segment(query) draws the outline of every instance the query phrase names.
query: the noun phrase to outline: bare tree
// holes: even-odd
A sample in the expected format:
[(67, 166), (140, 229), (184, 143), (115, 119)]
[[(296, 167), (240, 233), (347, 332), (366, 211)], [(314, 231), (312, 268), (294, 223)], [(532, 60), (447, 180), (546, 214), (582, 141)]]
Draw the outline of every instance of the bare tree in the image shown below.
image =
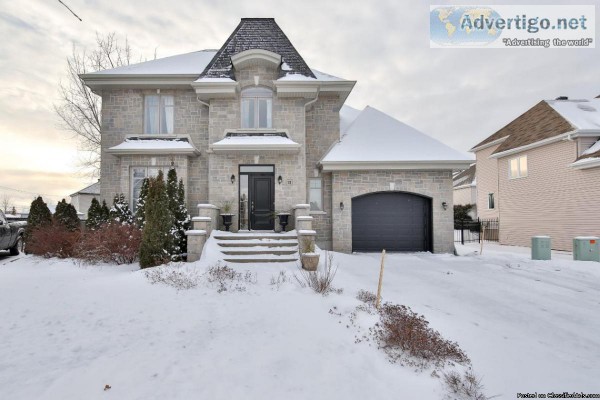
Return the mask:
[(120, 42), (114, 32), (104, 36), (96, 34), (96, 45), (93, 50), (79, 49), (73, 46), (72, 55), (67, 58), (67, 69), (68, 77), (66, 81), (60, 83), (60, 101), (54, 105), (54, 110), (61, 120), (62, 127), (73, 134), (78, 140), (81, 153), (80, 164), (87, 174), (95, 177), (99, 176), (100, 162), (101, 103), (101, 98), (92, 92), (78, 75), (128, 65), (133, 57), (127, 38)]
[(14, 206), (12, 206), (12, 198), (5, 194), (2, 197), (1, 201), (0, 199), (0, 206), (4, 213), (7, 214), (9, 209), (11, 208), (11, 205), (14, 209)]

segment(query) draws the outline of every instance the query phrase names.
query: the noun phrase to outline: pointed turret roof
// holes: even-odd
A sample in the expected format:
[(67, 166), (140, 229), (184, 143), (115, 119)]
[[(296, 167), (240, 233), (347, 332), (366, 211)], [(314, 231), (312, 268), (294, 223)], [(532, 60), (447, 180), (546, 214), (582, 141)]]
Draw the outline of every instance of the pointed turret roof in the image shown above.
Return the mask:
[(281, 76), (288, 74), (299, 74), (307, 77), (316, 78), (311, 70), (273, 18), (242, 18), (240, 23), (203, 71), (200, 78), (226, 78), (235, 79), (233, 74), (231, 57), (246, 50), (257, 49), (266, 50), (280, 55), (286, 66), (286, 70), (281, 72)]

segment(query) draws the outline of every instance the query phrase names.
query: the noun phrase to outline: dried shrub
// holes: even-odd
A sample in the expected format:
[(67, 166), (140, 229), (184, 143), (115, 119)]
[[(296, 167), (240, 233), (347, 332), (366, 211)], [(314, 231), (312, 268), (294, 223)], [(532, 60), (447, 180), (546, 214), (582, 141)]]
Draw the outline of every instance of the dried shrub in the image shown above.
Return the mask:
[(334, 292), (339, 294), (343, 293), (343, 289), (335, 289), (332, 284), (337, 271), (337, 265), (333, 267), (333, 253), (329, 252), (326, 252), (325, 263), (324, 267), (315, 271), (307, 271), (299, 267), (299, 272), (300, 276), (293, 274), (296, 280), (303, 288), (308, 287), (312, 289), (317, 293), (324, 295)]
[(209, 285), (216, 287), (219, 294), (225, 291), (246, 291), (246, 284), (256, 284), (257, 281), (256, 274), (246, 270), (243, 274), (234, 270), (226, 265), (221, 265), (219, 261), (213, 266), (211, 266), (205, 274), (205, 277)]
[(408, 306), (384, 303), (379, 310), (380, 322), (376, 324), (372, 331), (381, 348), (387, 353), (392, 362), (399, 362), (424, 368), (432, 364), (436, 366), (441, 367), (450, 361), (461, 363), (470, 363), (469, 359), (456, 343), (442, 338), (440, 333), (429, 327), (429, 323), (424, 317), (414, 312)]
[(471, 370), (464, 372), (464, 376), (461, 377), (461, 375), (455, 371), (444, 373), (444, 381), (450, 394), (455, 398), (463, 400), (486, 400), (491, 399), (483, 393), (484, 387), (481, 382), (481, 378), (478, 378)]
[(94, 264), (101, 262), (114, 263), (118, 265), (135, 263), (138, 259), (142, 233), (140, 229), (134, 224), (121, 224), (113, 222), (109, 222), (94, 230), (87, 231), (83, 236), (81, 241), (76, 245), (74, 256), (87, 263)]
[(360, 301), (370, 306), (375, 306), (376, 299), (376, 295), (374, 293), (364, 290), (360, 290), (357, 294), (356, 298)]
[(75, 247), (81, 237), (81, 232), (78, 230), (72, 231), (60, 223), (54, 223), (34, 228), (30, 233), (26, 245), (26, 252), (32, 254), (48, 258), (54, 257), (63, 258), (68, 258), (73, 256)]
[(270, 285), (275, 287), (277, 291), (278, 290), (285, 284), (291, 282), (290, 278), (285, 270), (281, 270), (278, 275), (274, 276), (272, 276), (270, 281)]
[(185, 290), (192, 289), (198, 286), (200, 279), (199, 274), (193, 270), (189, 271), (170, 266), (161, 266), (147, 269), (144, 274), (151, 284), (161, 283), (173, 287), (178, 290)]

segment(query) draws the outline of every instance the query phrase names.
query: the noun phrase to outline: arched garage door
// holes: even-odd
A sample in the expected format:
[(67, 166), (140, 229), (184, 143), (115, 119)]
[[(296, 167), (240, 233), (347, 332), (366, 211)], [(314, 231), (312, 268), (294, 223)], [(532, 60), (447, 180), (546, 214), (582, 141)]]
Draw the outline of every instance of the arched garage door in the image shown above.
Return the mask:
[(432, 250), (431, 231), (431, 199), (410, 193), (398, 192), (381, 192), (360, 196), (352, 199), (352, 243), (353, 251), (361, 251), (365, 252), (386, 250), (411, 252)]

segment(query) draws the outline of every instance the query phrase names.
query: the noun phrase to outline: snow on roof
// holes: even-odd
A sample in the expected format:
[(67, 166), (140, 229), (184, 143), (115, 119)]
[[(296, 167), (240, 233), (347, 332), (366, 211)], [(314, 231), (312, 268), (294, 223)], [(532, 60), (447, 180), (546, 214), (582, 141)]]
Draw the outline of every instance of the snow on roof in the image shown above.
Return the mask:
[(464, 161), (470, 163), (472, 158), (413, 128), (372, 107), (367, 106), (349, 127), (346, 133), (342, 138), (323, 158), (322, 163), (333, 162), (397, 162), (448, 161)]
[(278, 81), (311, 81), (316, 82), (317, 80), (316, 78), (304, 76), (304, 75), (296, 73), (290, 73), (278, 79)]
[(359, 110), (354, 108), (347, 105), (343, 105), (339, 112), (340, 116), (340, 135), (344, 135), (347, 131), (350, 126), (358, 116), (362, 112)]
[(213, 151), (224, 150), (280, 150), (278, 151), (288, 150), (297, 151), (301, 145), (286, 137), (279, 135), (238, 135), (234, 136), (228, 136), (223, 139), (212, 144)]
[(235, 83), (234, 79), (228, 78), (212, 78), (202, 77), (198, 79), (194, 82), (201, 83), (199, 82), (212, 83)]
[(321, 81), (345, 81), (345, 79), (340, 78), (323, 72), (313, 69), (312, 70), (312, 71), (316, 78)]
[(572, 125), (577, 129), (588, 130), (600, 130), (600, 99), (594, 99), (592, 100), (545, 100), (549, 105)]
[(216, 50), (202, 50), (189, 53), (162, 58), (121, 67), (95, 72), (87, 75), (161, 75), (163, 74), (200, 75), (212, 59), (216, 53)]
[(83, 194), (100, 195), (100, 183), (99, 181), (97, 182), (92, 184), (70, 195), (70, 197), (77, 195)]
[(108, 149), (106, 152), (118, 154), (145, 154), (174, 153), (191, 155), (194, 154), (199, 154), (199, 150), (195, 148), (193, 144), (189, 142), (187, 138), (142, 138), (132, 137), (125, 140), (121, 143)]
[(582, 153), (582, 155), (587, 155), (600, 151), (600, 140), (599, 140), (596, 142), (589, 148)]

